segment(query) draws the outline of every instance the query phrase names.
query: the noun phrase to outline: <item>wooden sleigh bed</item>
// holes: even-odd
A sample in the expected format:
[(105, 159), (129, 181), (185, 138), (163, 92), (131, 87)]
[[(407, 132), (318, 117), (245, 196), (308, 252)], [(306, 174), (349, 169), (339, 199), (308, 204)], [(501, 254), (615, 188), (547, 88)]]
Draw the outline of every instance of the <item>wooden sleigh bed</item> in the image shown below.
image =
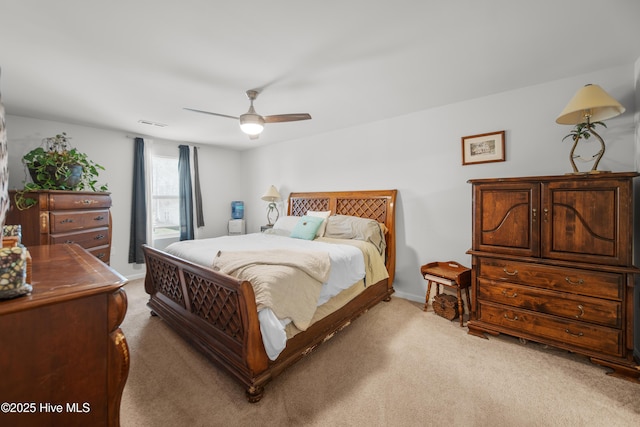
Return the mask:
[(397, 190), (374, 191), (290, 193), (287, 215), (302, 216), (309, 211), (331, 211), (333, 215), (346, 215), (374, 219), (386, 227), (386, 254), (385, 262), (389, 278), (368, 286), (359, 294), (338, 310), (317, 321), (304, 331), (299, 333), (288, 340), (285, 348), (275, 360), (270, 360), (266, 354), (261, 335), (254, 292), (252, 284), (144, 245), (147, 270), (145, 288), (150, 297), (148, 304), (154, 315), (158, 315), (180, 335), (218, 366), (244, 385), (248, 402), (257, 402), (262, 398), (265, 384), (301, 358), (311, 353), (314, 349), (379, 302), (390, 300), (395, 269), (395, 202)]

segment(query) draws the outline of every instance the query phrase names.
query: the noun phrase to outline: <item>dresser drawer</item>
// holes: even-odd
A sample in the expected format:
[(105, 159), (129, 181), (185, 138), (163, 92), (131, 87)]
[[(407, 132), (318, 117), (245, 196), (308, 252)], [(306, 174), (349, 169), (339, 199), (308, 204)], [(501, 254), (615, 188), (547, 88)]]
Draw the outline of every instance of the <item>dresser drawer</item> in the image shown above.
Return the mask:
[(105, 245), (109, 244), (109, 227), (103, 227), (95, 229), (91, 229), (88, 231), (83, 231), (50, 235), (50, 244), (69, 243), (76, 243), (85, 248), (88, 248)]
[(100, 260), (105, 263), (108, 264), (110, 263), (110, 246), (106, 245), (108, 246), (102, 246), (90, 248), (87, 249), (87, 251)]
[(519, 283), (559, 291), (610, 299), (621, 300), (623, 295), (624, 287), (624, 276), (620, 274), (560, 267), (489, 258), (479, 258), (479, 277), (500, 281), (507, 281), (513, 283)]
[(49, 233), (54, 234), (99, 227), (109, 227), (109, 209), (104, 209), (102, 210), (80, 211), (67, 211), (49, 212)]
[(505, 282), (501, 282), (485, 279), (478, 279), (478, 299), (490, 301), (511, 306), (563, 317), (569, 319), (593, 323), (616, 328), (620, 328), (622, 324), (622, 304), (618, 301), (608, 300), (552, 291)]
[(477, 315), (479, 321), (491, 324), (514, 331), (514, 335), (519, 336), (518, 331), (564, 344), (569, 344), (573, 346), (621, 357), (622, 351), (622, 331), (617, 329), (609, 328), (582, 322), (576, 322), (548, 315), (483, 302), (479, 302)]
[(107, 193), (80, 193), (76, 194), (62, 193), (60, 194), (53, 192), (49, 194), (49, 210), (69, 210), (88, 209), (111, 208), (111, 195)]

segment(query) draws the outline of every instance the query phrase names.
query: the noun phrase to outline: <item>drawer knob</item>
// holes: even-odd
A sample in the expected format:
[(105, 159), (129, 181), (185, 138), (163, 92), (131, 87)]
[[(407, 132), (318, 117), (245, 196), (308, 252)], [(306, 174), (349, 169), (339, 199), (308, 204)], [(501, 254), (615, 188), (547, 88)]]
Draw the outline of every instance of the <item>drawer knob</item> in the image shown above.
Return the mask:
[(100, 215), (96, 217), (95, 216), (94, 220), (99, 221), (103, 220), (104, 218), (104, 216)]
[(71, 244), (75, 242), (72, 240), (66, 240), (65, 243), (67, 244)]
[(581, 304), (576, 307), (579, 309), (580, 313), (574, 316), (577, 318), (580, 318), (584, 316), (584, 308)]
[(503, 270), (504, 273), (510, 276), (516, 276), (518, 274), (518, 270), (514, 270), (513, 272), (508, 271), (506, 267), (504, 267)]
[(514, 322), (515, 321), (519, 320), (518, 316), (516, 315), (512, 318), (510, 318), (505, 312), (504, 317), (506, 320)]
[(519, 295), (517, 294), (519, 293), (515, 292), (511, 295), (509, 295), (507, 294), (507, 290), (503, 290), (502, 293), (502, 295), (508, 298), (515, 298)]
[(100, 240), (105, 238), (105, 236), (101, 234), (98, 235), (93, 238), (96, 240)]
[(69, 223), (72, 223), (73, 221), (73, 219), (69, 218), (67, 218), (60, 221), (61, 224)]
[(580, 285), (584, 284), (584, 280), (582, 279), (578, 279), (577, 281), (573, 281), (569, 276), (565, 277), (566, 282), (572, 285)]
[(578, 334), (572, 333), (569, 329), (565, 329), (565, 333), (566, 333), (572, 336), (577, 337), (582, 337), (584, 334), (582, 332), (576, 333)]

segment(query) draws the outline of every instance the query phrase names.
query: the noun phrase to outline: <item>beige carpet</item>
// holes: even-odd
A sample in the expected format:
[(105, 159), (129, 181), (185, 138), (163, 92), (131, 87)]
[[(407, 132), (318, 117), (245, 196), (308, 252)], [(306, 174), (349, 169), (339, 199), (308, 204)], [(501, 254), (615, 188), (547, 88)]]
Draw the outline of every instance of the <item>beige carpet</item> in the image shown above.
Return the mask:
[(157, 317), (150, 317), (142, 282), (137, 279), (126, 286), (130, 306), (122, 326), (131, 351), (131, 367), (121, 406), (121, 424), (126, 426), (470, 426), (640, 426), (640, 385), (604, 375), (605, 369), (592, 364), (586, 358), (531, 342), (523, 344), (513, 337), (499, 336), (486, 340), (468, 335), (467, 329), (429, 312), (423, 312), (420, 304), (397, 298), (377, 306), (306, 358), (267, 385), (264, 398), (257, 404), (246, 403), (243, 387), (218, 370), (199, 353), (187, 345)]

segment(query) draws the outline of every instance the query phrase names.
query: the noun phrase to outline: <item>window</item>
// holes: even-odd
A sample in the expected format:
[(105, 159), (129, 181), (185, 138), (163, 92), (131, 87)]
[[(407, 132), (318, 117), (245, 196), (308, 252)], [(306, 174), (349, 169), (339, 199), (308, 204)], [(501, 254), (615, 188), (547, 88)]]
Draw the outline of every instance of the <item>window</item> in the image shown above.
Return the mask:
[(179, 188), (178, 157), (152, 156), (152, 163), (152, 230), (154, 246), (156, 246), (156, 240), (174, 239), (179, 237), (180, 222), (179, 219)]

